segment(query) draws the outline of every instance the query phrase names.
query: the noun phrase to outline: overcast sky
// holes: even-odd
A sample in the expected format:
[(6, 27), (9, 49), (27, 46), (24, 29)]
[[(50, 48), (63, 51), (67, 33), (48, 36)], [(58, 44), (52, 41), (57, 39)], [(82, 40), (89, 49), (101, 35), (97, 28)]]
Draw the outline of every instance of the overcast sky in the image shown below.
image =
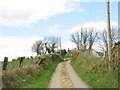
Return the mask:
[[(83, 0), (0, 0), (0, 60), (3, 60), (4, 57), (7, 56), (11, 59), (16, 58), (19, 56), (26, 56), (37, 55), (31, 51), (31, 47), (33, 43), (37, 40), (41, 40), (42, 39), (46, 36), (51, 36), (51, 35), (59, 37), (62, 37), (62, 48), (75, 48), (75, 44), (70, 41), (70, 37), (71, 33), (74, 33), (75, 31), (80, 29), (80, 28), (85, 26), (90, 27), (94, 27), (99, 31), (97, 32), (101, 32), (106, 25), (106, 2), (98, 2), (98, 0), (84, 0), (84, 3)], [(118, 4), (117, 0), (113, 0), (117, 2), (112, 2), (110, 3), (111, 21), (112, 25), (117, 25), (118, 19)], [(98, 48), (95, 45), (94, 48)], [(105, 0), (100, 0), (103, 1), (107, 1)]]

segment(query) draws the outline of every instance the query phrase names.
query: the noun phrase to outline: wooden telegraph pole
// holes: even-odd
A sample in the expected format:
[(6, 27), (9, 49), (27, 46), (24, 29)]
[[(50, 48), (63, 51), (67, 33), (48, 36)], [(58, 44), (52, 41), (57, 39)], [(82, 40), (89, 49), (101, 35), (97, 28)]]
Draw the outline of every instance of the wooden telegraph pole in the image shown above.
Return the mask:
[(108, 53), (109, 61), (111, 61), (111, 54), (112, 42), (111, 33), (110, 20), (110, 0), (107, 0), (107, 5), (106, 3), (107, 7), (107, 23), (108, 35)]
[(60, 38), (60, 56), (61, 54), (61, 36)]

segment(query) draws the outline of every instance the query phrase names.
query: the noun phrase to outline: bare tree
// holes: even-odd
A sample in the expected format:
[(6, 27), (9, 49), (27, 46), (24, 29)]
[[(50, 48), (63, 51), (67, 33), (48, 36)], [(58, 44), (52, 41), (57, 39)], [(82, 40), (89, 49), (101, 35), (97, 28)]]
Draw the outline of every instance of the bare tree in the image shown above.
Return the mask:
[(95, 28), (90, 28), (88, 35), (88, 39), (89, 45), (88, 49), (89, 51), (90, 52), (95, 41), (97, 37), (98, 33), (99, 32), (95, 32), (94, 29)]
[(79, 32), (77, 32), (71, 35), (71, 41), (75, 43), (77, 47), (78, 50), (80, 50), (80, 36)]
[(117, 41), (118, 43), (118, 31), (116, 27), (114, 26), (111, 27), (111, 31), (112, 43), (112, 47)]
[[(107, 31), (105, 28), (103, 32), (99, 34), (100, 40), (104, 43), (100, 45), (102, 46), (100, 47), (105, 47), (105, 49), (103, 50), (108, 51), (108, 41), (107, 36), (108, 38), (107, 34), (108, 36)], [(112, 43), (112, 47), (116, 41), (117, 42), (118, 37), (118, 33), (116, 29), (116, 27), (112, 26), (111, 29), (111, 33)]]
[[(105, 47), (105, 49), (103, 50), (108, 51), (108, 45), (107, 36), (107, 32), (105, 28), (104, 31), (100, 34), (100, 38), (103, 43), (103, 47)], [(102, 44), (101, 45), (102, 47)]]
[(43, 43), (45, 44), (45, 50), (46, 48), (45, 53), (46, 55), (47, 51), (49, 53), (51, 53), (50, 46), (49, 48), (49, 43), (47, 42)]
[(88, 32), (86, 28), (85, 28), (83, 33), (82, 36), (83, 45), (83, 49), (86, 50), (87, 48), (87, 44), (88, 36)]
[(71, 35), (71, 41), (75, 43), (77, 47), (78, 50), (81, 50), (79, 49), (84, 50), (82, 49), (86, 50), (87, 46), (88, 35), (88, 31), (87, 30), (89, 29), (85, 28), (86, 29), (81, 28), (80, 30), (75, 33)]
[(45, 44), (46, 52), (51, 53), (51, 52), (54, 53), (56, 48), (58, 47), (59, 39), (58, 37), (51, 36), (49, 37), (44, 38), (45, 42)]
[(41, 55), (43, 51), (44, 47), (43, 41), (36, 41), (33, 45), (31, 49), (32, 49), (32, 51), (37, 53), (37, 55)]

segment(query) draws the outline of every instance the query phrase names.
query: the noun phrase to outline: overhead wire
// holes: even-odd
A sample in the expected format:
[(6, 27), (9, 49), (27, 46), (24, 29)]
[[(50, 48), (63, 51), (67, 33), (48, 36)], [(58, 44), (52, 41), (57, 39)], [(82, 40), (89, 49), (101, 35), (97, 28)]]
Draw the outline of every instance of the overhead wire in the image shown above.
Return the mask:
[(96, 6), (95, 2), (92, 2), (91, 5), (90, 12), (89, 10), (88, 16), (86, 20), (86, 22), (88, 22), (92, 20), (95, 14), (96, 10)]

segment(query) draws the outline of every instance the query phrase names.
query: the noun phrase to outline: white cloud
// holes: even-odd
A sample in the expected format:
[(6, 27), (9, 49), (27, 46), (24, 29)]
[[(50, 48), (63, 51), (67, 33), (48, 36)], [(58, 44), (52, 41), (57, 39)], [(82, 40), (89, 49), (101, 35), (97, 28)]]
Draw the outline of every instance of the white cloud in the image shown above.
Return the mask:
[(47, 32), (50, 34), (57, 34), (62, 32), (60, 31), (61, 25), (57, 24), (53, 24), (55, 25), (49, 26), (47, 29), (49, 30)]
[(31, 55), (35, 56), (36, 54), (37, 53), (33, 53), (31, 50), (31, 47), (36, 40), (41, 40), (42, 38), (37, 36), (27, 37), (19, 37), (10, 36), (6, 37), (0, 37), (0, 44), (1, 42), (0, 47), (0, 60), (1, 62), (6, 55), (9, 59), (10, 60), (16, 58), (20, 56), (33, 56)]
[(0, 24), (6, 26), (15, 26), (28, 25), (36, 22), (40, 20), (46, 19), (57, 14), (68, 12), (74, 11), (78, 7), (71, 3), (74, 1), (70, 0), (0, 0)]
[[(104, 30), (107, 26), (107, 22), (103, 21), (99, 21), (97, 22), (89, 22), (82, 24), (79, 25), (74, 27), (71, 29), (66, 31), (66, 33), (73, 33), (80, 30), (82, 28), (95, 28), (93, 29), (97, 32), (103, 32)], [(115, 22), (111, 21), (111, 26), (117, 26), (115, 27), (119, 26), (117, 24), (117, 22)]]
[(62, 49), (64, 49), (68, 50), (69, 49), (67, 48), (72, 49), (76, 48), (76, 44), (75, 44), (72, 42), (63, 42), (62, 45)]

